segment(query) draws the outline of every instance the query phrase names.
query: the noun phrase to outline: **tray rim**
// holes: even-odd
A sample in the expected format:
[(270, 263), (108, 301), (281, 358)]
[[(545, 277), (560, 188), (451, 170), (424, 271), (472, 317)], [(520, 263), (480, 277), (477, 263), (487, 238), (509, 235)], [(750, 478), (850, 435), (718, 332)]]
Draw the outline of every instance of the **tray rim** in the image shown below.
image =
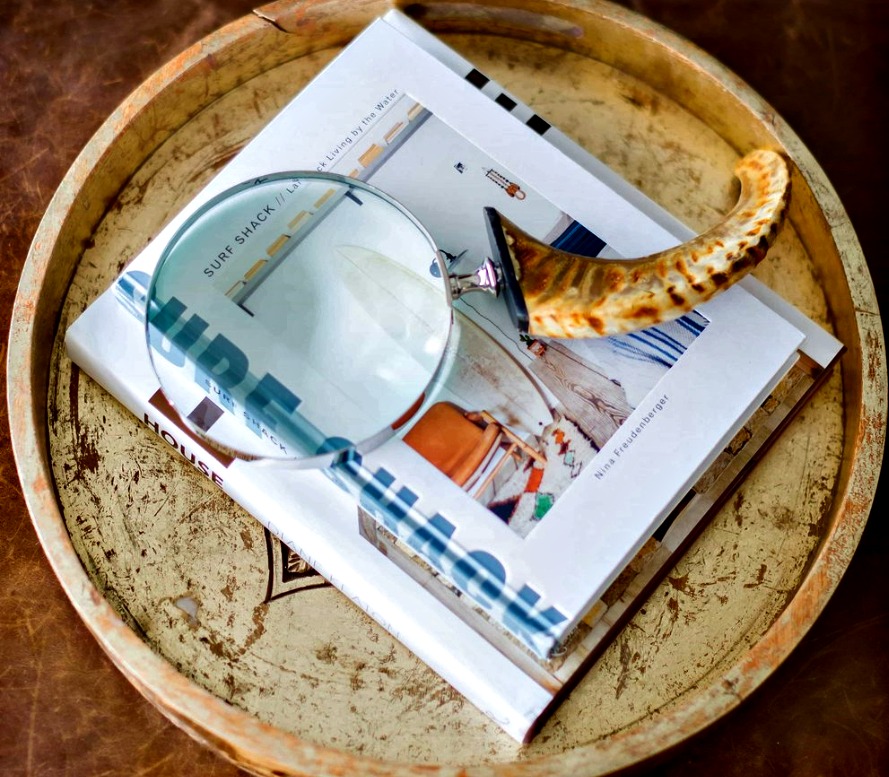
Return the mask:
[[(369, 20), (390, 7), (381, 0), (347, 3), (325, 0), (296, 3), (280, 0), (211, 34), (160, 69), (135, 90), (91, 139), (58, 188), (36, 233), (25, 266), (13, 310), (8, 349), (9, 412), (13, 449), (29, 512), (51, 566), (75, 609), (107, 654), (135, 687), (169, 719), (238, 765), (266, 773), (279, 768), (287, 773), (440, 774), (594, 774), (637, 763), (686, 739), (731, 710), (762, 683), (799, 642), (833, 593), (856, 547), (872, 503), (883, 452), (886, 411), (886, 361), (882, 329), (874, 291), (861, 250), (839, 198), (820, 167), (796, 135), (751, 89), (708, 55), (675, 34), (627, 9), (599, 0), (526, 0), (522, 16), (501, 6), (456, 2), (429, 3), (426, 20), (435, 31), (471, 31), (557, 42), (567, 49), (569, 40), (544, 28), (548, 19), (575, 24), (592, 20), (623, 27), (653, 51), (662, 50), (730, 94), (753, 115), (771, 115), (768, 133), (790, 155), (828, 226), (845, 273), (858, 343), (852, 343), (842, 366), (857, 384), (853, 410), (846, 422), (846, 438), (854, 432), (855, 456), (845, 456), (831, 525), (791, 601), (756, 644), (704, 692), (680, 701), (670, 713), (646, 718), (607, 739), (532, 761), (483, 765), (469, 768), (386, 763), (314, 745), (257, 720), (252, 714), (238, 710), (186, 679), (131, 631), (89, 580), (71, 544), (58, 503), (49, 464), (45, 427), (48, 358), (40, 333), (51, 327), (70, 277), (52, 277), (53, 260), (61, 251), (73, 269), (81, 253), (70, 222), (74, 202), (85, 192), (99, 193), (96, 171), (115, 161), (124, 132), (144, 120), (160, 100), (186, 99), (198, 80), (209, 84), (199, 111), (239, 79), (213, 71), (214, 59), (292, 30), (303, 34), (299, 56), (345, 42)], [(89, 203), (92, 228), (106, 211), (100, 197)], [(255, 76), (273, 58), (254, 62)], [(480, 20), (492, 26), (492, 30), (478, 30)], [(538, 19), (545, 32), (527, 25)], [(167, 130), (171, 135), (186, 119)]]

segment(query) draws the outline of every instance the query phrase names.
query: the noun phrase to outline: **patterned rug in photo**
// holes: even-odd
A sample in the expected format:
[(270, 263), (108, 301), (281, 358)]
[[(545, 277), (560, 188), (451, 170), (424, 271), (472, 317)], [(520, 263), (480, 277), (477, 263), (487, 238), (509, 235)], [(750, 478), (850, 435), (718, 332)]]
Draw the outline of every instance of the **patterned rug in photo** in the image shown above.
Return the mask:
[(539, 439), (539, 449), (546, 457), (546, 464), (542, 466), (528, 457), (506, 481), (497, 487), (494, 498), (487, 506), (522, 537), (526, 536), (543, 518), (597, 452), (591, 442), (569, 418), (557, 414), (554, 422), (544, 430)]

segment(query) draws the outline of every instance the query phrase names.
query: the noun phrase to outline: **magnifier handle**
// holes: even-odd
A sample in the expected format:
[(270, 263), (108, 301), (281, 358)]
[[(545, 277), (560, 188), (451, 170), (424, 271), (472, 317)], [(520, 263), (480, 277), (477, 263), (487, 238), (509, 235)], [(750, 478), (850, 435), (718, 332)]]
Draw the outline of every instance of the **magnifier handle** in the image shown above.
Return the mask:
[(791, 176), (787, 161), (779, 152), (759, 148), (737, 162), (734, 173), (742, 185), (738, 202), (722, 221), (684, 244), (632, 260), (589, 257), (553, 248), (524, 231), (492, 208), (484, 209), (494, 260), (498, 265), (503, 292), (511, 317), (519, 330), (535, 337), (582, 338), (623, 334), (674, 319), (705, 302), (744, 276), (764, 258), (785, 220), (789, 204)]
[(500, 270), (490, 258), (486, 258), (484, 262), (472, 273), (460, 275), (449, 275), (449, 283), (452, 296), (455, 300), (470, 292), (481, 291), (489, 293), (496, 297), (499, 293), (501, 280)]

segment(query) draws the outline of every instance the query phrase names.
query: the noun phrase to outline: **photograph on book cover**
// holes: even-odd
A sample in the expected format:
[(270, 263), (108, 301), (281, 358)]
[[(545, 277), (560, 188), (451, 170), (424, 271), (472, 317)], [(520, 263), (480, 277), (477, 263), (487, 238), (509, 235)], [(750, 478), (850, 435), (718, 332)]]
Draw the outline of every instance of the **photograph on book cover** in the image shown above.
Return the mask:
[[(479, 295), (466, 295), (455, 304), (465, 329), (478, 324), (478, 335), (462, 338), (452, 373), (433, 404), (405, 430), (404, 441), (523, 537), (529, 533), (667, 369), (672, 366), (706, 325), (706, 319), (695, 312), (668, 324), (624, 337), (548, 344), (519, 334), (506, 316), (504, 304)], [(469, 272), (492, 250), (484, 228), (483, 209), (491, 205), (553, 246), (587, 256), (605, 255), (607, 244), (578, 221), (551, 204), (510, 170), (499, 169), (490, 157), (408, 95), (400, 95), (329, 168), (373, 183), (406, 205), (432, 233), (450, 271)], [(483, 385), (491, 393), (487, 397), (477, 394)], [(429, 271), (437, 276), (439, 267), (433, 262)]]

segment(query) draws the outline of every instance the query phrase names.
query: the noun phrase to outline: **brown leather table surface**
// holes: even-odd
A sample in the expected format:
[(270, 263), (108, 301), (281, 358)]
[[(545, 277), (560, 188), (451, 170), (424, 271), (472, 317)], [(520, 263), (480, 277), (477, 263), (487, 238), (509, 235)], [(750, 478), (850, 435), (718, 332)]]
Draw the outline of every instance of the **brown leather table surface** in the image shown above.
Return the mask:
[[(215, 28), (250, 11), (250, 0), (49, 0), (1, 0), (0, 5), (0, 303), (4, 361), (9, 314), (30, 241), (54, 191), (71, 163), (101, 122), (130, 91), (168, 59)], [(78, 620), (44, 557), (22, 501), (5, 422), (0, 429), (0, 487), (2, 494), (0, 568), (0, 775), (233, 775), (239, 771), (172, 726), (127, 683)], [(858, 232), (884, 311), (887, 292), (885, 236), (889, 233), (889, 1), (880, 0), (624, 0), (626, 4), (690, 38), (744, 78), (779, 111), (813, 152), (837, 189)], [(750, 700), (704, 733), (641, 772), (671, 775), (889, 775), (889, 534), (880, 493), (858, 552), (830, 604), (796, 651)]]

